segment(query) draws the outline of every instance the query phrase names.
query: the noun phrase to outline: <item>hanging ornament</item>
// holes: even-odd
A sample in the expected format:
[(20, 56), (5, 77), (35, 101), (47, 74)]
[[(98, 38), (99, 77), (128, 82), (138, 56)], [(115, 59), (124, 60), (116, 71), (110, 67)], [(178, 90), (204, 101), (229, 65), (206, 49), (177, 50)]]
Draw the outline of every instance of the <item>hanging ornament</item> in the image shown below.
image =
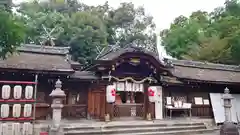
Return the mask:
[(142, 85), (141, 83), (139, 87), (141, 88), (139, 88), (141, 92), (144, 92), (144, 88), (143, 84)]

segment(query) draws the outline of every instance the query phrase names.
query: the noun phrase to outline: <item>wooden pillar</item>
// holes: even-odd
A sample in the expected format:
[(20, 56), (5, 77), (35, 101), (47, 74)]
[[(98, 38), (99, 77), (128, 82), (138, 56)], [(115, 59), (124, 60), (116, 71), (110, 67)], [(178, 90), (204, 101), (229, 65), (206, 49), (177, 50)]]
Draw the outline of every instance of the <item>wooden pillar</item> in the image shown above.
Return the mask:
[(147, 115), (149, 112), (149, 103), (148, 94), (147, 87), (148, 89), (148, 84), (144, 84), (144, 109), (145, 107), (144, 112), (144, 119), (147, 119)]

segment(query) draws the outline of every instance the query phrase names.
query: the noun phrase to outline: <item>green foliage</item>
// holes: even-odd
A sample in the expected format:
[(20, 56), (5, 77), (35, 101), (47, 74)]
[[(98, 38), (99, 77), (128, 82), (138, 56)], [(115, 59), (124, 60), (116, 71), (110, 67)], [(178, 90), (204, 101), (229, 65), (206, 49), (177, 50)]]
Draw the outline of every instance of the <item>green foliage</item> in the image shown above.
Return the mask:
[(209, 13), (201, 11), (193, 12), (189, 18), (182, 16), (175, 19), (170, 28), (162, 31), (160, 35), (162, 39), (162, 43), (166, 49), (169, 54), (179, 59), (187, 59), (205, 61), (220, 63), (229, 64), (240, 64), (240, 37), (240, 7), (239, 0), (229, 0), (225, 2), (225, 6), (223, 7), (216, 8), (213, 12)]
[(22, 15), (22, 19), (28, 27), (27, 38), (25, 39), (25, 43), (33, 43), (38, 44), (43, 43), (43, 37), (46, 37), (46, 30), (43, 29), (43, 24), (48, 31), (55, 30), (50, 34), (54, 38), (56, 46), (70, 46), (73, 59), (83, 63), (87, 62), (88, 63), (95, 59), (100, 50), (107, 45), (112, 45), (116, 44), (123, 47), (132, 43), (136, 43), (140, 46), (152, 50), (156, 51), (156, 35), (154, 34), (155, 28), (152, 16), (146, 15), (143, 7), (136, 7), (131, 3), (123, 3), (116, 9), (109, 6), (107, 2), (105, 4), (96, 6), (90, 6), (77, 2), (77, 0), (68, 0), (66, 3), (61, 0), (42, 2), (35, 1), (21, 4), (19, 10)]
[(2, 9), (3, 10), (0, 10), (0, 47), (0, 56), (1, 58), (5, 58), (10, 54), (14, 53), (16, 50), (16, 48), (20, 46), (24, 39), (25, 31), (23, 23), (17, 19), (15, 15)]
[(88, 62), (95, 58), (97, 53), (97, 50), (96, 46), (104, 46), (108, 43), (106, 42), (107, 38), (107, 34), (105, 26), (98, 17), (90, 14), (86, 12), (78, 12), (74, 14), (73, 13), (71, 20), (72, 21), (68, 23), (68, 29), (66, 28), (65, 30), (69, 31), (67, 35), (71, 35), (69, 44), (71, 48), (71, 52), (74, 59), (75, 60), (77, 60), (81, 62), (88, 61)]

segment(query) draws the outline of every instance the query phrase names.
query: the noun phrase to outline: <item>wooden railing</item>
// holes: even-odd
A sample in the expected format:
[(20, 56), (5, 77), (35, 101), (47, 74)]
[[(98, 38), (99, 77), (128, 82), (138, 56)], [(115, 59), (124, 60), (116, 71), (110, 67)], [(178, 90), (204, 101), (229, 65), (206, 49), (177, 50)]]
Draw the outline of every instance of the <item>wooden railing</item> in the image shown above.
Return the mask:
[(142, 104), (119, 104), (117, 105), (118, 104), (114, 105), (113, 112), (113, 116), (116, 117), (143, 117), (144, 115), (144, 105)]
[(201, 117), (212, 117), (213, 116), (212, 107), (209, 105), (192, 105), (192, 116)]
[(85, 104), (79, 104), (75, 105), (64, 105), (63, 111), (62, 114), (63, 118), (70, 119), (86, 119), (87, 117), (87, 105)]
[(48, 118), (46, 117), (51, 117), (52, 113), (52, 109), (50, 105), (51, 104), (43, 103), (37, 103), (36, 106), (36, 114), (35, 115), (37, 120), (45, 120)]

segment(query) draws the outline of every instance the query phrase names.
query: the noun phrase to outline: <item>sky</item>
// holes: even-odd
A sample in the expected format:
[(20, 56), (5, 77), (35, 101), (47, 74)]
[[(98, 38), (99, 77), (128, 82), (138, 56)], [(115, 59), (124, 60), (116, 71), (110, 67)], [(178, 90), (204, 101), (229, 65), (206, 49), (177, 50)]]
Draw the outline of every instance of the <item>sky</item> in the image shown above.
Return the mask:
[[(156, 24), (157, 28), (156, 32), (159, 33), (161, 29), (162, 30), (168, 28), (173, 20), (180, 15), (188, 16), (194, 11), (201, 10), (211, 12), (215, 8), (223, 5), (225, 1), (226, 0), (108, 0), (109, 4), (114, 7), (118, 7), (119, 4), (123, 2), (131, 2), (135, 4), (137, 6), (144, 6), (146, 10), (147, 13), (152, 15), (154, 17), (154, 21)], [(79, 0), (82, 2), (89, 5), (96, 5), (105, 3), (106, 0)], [(158, 45), (159, 49), (160, 55), (164, 57), (167, 57), (166, 53), (163, 48), (163, 47), (160, 46), (160, 41)], [(13, 0), (13, 2), (17, 3), (25, 0)]]

